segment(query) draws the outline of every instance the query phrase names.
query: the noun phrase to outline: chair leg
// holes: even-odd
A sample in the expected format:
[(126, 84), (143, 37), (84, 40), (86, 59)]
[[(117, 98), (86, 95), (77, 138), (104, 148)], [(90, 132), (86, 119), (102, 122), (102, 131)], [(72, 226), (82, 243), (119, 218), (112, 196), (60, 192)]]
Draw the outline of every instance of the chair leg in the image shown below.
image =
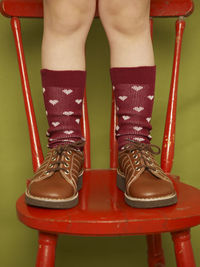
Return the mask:
[(55, 251), (56, 247), (57, 239), (58, 236), (53, 234), (41, 232), (39, 232), (39, 235), (38, 246), (39, 244), (38, 251), (36, 265), (36, 267), (54, 267), (55, 263)]
[(165, 265), (165, 261), (162, 246), (161, 234), (155, 234), (151, 235), (147, 235), (146, 237), (147, 239), (148, 251), (148, 266), (151, 267), (164, 267)]
[(184, 229), (184, 230), (176, 232), (173, 232), (171, 233), (173, 242), (174, 242), (174, 246), (176, 258), (177, 267), (186, 267), (190, 266), (191, 267), (196, 267), (194, 258), (193, 251), (190, 238), (190, 229)]

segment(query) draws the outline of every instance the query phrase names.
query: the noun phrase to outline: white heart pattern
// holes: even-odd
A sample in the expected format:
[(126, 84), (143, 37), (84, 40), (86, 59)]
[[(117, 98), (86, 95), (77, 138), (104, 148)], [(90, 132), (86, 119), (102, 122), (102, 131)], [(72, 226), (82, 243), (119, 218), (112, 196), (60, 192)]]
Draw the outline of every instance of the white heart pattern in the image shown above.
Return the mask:
[(70, 89), (63, 89), (65, 90), (61, 90), (67, 95), (68, 95), (72, 93), (74, 91)]
[(56, 127), (61, 123), (59, 122), (52, 122), (52, 124), (55, 128)]
[(142, 107), (135, 107), (132, 109), (138, 112), (140, 112), (145, 109)]
[(57, 104), (59, 101), (55, 99), (56, 100), (49, 100), (49, 103), (53, 105), (53, 106)]
[(133, 129), (137, 131), (141, 131), (143, 128), (142, 127), (134, 126)]
[(77, 119), (75, 120), (78, 125), (80, 123), (80, 119)]
[(45, 88), (43, 88), (43, 94), (45, 92)]
[(69, 116), (75, 113), (72, 111), (65, 111), (64, 110), (63, 115)]
[(146, 140), (143, 138), (136, 137), (133, 139), (140, 142)]
[(122, 116), (123, 120), (127, 120), (130, 119), (130, 116), (124, 116), (126, 115)]
[(139, 86), (135, 85), (131, 87), (132, 89), (136, 91), (140, 91), (142, 88), (143, 90), (143, 86)]
[(82, 99), (77, 99), (74, 101), (78, 104), (80, 104), (82, 101)]
[(125, 101), (127, 98), (127, 96), (119, 96), (119, 99), (123, 101)]
[(117, 132), (119, 130), (119, 126), (117, 124), (116, 129)]
[(152, 136), (150, 135), (147, 136), (149, 137), (147, 138), (152, 139)]
[(147, 96), (148, 99), (153, 100), (154, 96), (152, 95)]
[(67, 130), (63, 132), (66, 134), (71, 134), (75, 132), (71, 130)]
[(147, 119), (146, 117), (147, 122), (150, 122), (151, 118), (152, 117), (148, 117)]

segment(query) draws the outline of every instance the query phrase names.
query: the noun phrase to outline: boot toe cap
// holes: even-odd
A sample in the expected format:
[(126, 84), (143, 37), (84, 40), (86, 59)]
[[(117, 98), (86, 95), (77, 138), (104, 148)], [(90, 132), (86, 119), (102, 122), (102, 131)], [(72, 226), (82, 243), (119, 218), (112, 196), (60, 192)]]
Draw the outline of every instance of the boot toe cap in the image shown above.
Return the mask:
[(163, 180), (156, 177), (149, 172), (145, 171), (136, 181), (131, 184), (129, 190), (129, 194), (131, 197), (140, 198), (150, 198), (148, 199), (156, 198), (160, 198), (175, 194), (175, 191), (173, 185), (170, 181)]
[(54, 175), (47, 179), (41, 180), (42, 181), (33, 182), (29, 187), (29, 194), (35, 197), (41, 198), (52, 199), (64, 199), (72, 197), (74, 194), (74, 189), (72, 185), (70, 184), (58, 174), (54, 174)]

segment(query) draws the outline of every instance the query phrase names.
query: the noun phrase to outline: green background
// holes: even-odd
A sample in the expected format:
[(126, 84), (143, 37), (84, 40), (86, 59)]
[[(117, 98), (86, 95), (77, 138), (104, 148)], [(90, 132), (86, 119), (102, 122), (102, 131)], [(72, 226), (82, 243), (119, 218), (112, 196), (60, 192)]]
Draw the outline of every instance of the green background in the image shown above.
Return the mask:
[[(28, 134), (22, 96), (20, 79), (13, 38), (8, 19), (0, 16), (0, 30), (1, 34), (0, 51), (0, 130), (0, 142), (1, 146), (0, 157), (1, 196), (0, 205), (1, 216), (0, 223), (1, 230), (0, 247), (0, 265), (5, 267), (18, 266), (34, 266), (37, 248), (37, 232), (29, 229), (20, 223), (16, 218), (15, 205), (16, 199), (25, 189), (26, 179), (32, 175), (32, 167)], [(186, 19), (186, 27), (184, 35), (180, 71), (178, 108), (176, 135), (176, 146), (173, 173), (179, 174), (182, 180), (196, 187), (200, 186), (199, 154), (200, 148), (200, 20), (200, 1), (195, 1), (195, 12)], [(89, 115), (91, 127), (92, 161), (92, 168), (109, 168), (109, 134), (111, 91), (111, 86), (109, 74), (109, 48), (105, 33), (99, 20), (95, 19), (91, 28), (86, 45), (87, 68), (88, 72), (87, 79), (87, 91), (89, 107)], [(56, 267), (67, 266), (106, 266), (147, 266), (145, 236), (115, 237), (83, 237), (61, 236), (58, 243), (56, 263)], [(163, 128), (170, 82), (175, 30), (174, 23), (176, 19), (155, 19), (154, 26), (154, 46), (157, 69), (156, 96), (153, 114), (153, 138), (152, 143), (161, 145), (163, 133)], [(45, 154), (47, 141), (45, 135), (47, 124), (43, 103), (40, 76), (40, 50), (42, 35), (42, 20), (30, 19), (22, 19), (22, 31), (33, 98), (35, 102), (36, 115), (43, 147)], [(163, 246), (165, 250), (166, 266), (171, 267), (175, 266), (175, 258), (170, 234), (163, 234)], [(200, 266), (200, 255), (199, 250), (200, 228), (195, 226), (192, 230), (192, 242), (197, 266)]]

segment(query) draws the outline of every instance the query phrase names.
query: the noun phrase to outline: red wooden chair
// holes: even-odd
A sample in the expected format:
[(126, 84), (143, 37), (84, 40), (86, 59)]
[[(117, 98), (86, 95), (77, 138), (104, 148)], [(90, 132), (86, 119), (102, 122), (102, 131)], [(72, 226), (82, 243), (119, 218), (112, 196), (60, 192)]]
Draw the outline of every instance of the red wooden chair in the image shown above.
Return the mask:
[[(148, 263), (150, 267), (165, 266), (165, 262), (161, 242), (161, 233), (166, 232), (171, 232), (175, 250), (177, 266), (186, 267), (194, 267), (195, 263), (190, 238), (190, 227), (200, 224), (200, 205), (198, 205), (200, 198), (200, 190), (179, 181), (176, 176), (170, 175), (174, 181), (178, 195), (178, 204), (169, 207), (149, 209), (134, 209), (125, 204), (123, 198), (123, 193), (117, 189), (116, 183), (117, 152), (114, 131), (116, 122), (115, 107), (114, 100), (112, 103), (112, 115), (110, 135), (110, 170), (90, 170), (90, 144), (89, 129), (86, 98), (84, 98), (83, 115), (83, 119), (82, 123), (84, 136), (86, 137), (84, 183), (83, 188), (80, 192), (80, 201), (77, 207), (67, 210), (55, 210), (45, 209), (27, 206), (24, 201), (24, 194), (17, 200), (17, 212), (19, 220), (26, 225), (39, 231), (39, 243), (36, 267), (53, 267), (55, 259), (55, 250), (57, 238), (59, 234), (67, 234), (92, 236), (113, 235), (146, 235), (148, 246)], [(151, 0), (151, 17), (161, 17), (177, 16), (175, 48), (172, 77), (166, 121), (163, 143), (161, 165), (163, 169), (166, 173), (170, 173), (172, 166), (174, 151), (174, 141), (176, 114), (176, 110), (178, 79), (181, 44), (185, 24), (184, 17), (192, 12), (193, 8), (193, 4), (191, 0)], [(28, 121), (31, 144), (33, 164), (34, 171), (39, 167), (43, 160), (43, 156), (40, 144), (32, 102), (21, 38), (20, 24), (19, 17), (43, 17), (42, 0), (1, 0), (1, 10), (2, 14), (11, 18), (11, 24), (14, 35), (18, 58), (27, 117)]]

